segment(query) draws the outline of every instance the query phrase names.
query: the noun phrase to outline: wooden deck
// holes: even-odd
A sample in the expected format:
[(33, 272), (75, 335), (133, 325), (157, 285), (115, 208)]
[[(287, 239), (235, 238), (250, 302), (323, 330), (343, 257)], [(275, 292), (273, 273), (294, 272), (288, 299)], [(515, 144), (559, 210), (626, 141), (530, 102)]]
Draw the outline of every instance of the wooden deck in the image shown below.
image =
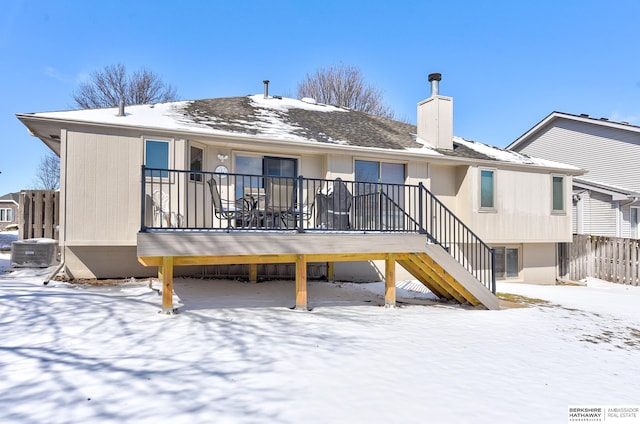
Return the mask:
[(170, 314), (173, 310), (172, 298), (173, 288), (173, 270), (174, 266), (195, 265), (250, 264), (250, 279), (255, 276), (258, 263), (296, 263), (296, 309), (307, 309), (307, 263), (326, 262), (385, 260), (385, 304), (390, 307), (395, 305), (395, 263), (400, 264), (438, 296), (475, 306), (483, 306), (489, 309), (498, 309), (498, 299), (439, 246), (427, 243), (424, 235), (408, 233), (315, 233), (245, 231), (229, 232), (139, 232), (137, 238), (138, 259), (145, 266), (159, 267), (159, 276), (163, 282), (163, 311)]

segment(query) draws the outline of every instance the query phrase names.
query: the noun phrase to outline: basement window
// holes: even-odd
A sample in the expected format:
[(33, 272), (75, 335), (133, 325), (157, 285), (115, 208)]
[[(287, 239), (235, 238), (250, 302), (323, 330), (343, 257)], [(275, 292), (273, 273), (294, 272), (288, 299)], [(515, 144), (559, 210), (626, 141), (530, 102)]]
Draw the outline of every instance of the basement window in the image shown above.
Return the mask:
[(520, 261), (519, 248), (517, 247), (503, 246), (494, 247), (495, 255), (495, 268), (496, 280), (517, 279), (520, 273)]

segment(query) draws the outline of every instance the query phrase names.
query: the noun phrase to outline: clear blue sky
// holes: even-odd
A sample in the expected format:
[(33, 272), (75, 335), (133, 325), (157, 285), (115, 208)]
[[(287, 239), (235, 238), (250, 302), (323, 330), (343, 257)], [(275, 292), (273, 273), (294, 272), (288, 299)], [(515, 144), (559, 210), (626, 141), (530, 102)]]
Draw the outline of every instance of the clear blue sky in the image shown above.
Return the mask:
[(312, 1), (202, 1), (122, 0), (98, 1), (5, 0), (0, 2), (0, 127), (3, 132), (0, 160), (0, 194), (33, 187), (36, 171), (47, 148), (15, 118), (15, 113), (72, 109), (72, 93), (88, 74), (109, 64), (123, 63), (131, 72), (145, 66), (159, 74), (163, 80), (175, 86), (182, 100), (262, 93), (262, 79), (271, 79), (270, 93), (293, 96), (298, 82), (315, 69), (337, 63), (360, 66), (366, 81), (376, 86), (399, 118), (415, 122), (416, 103), (429, 96), (428, 73), (442, 72), (441, 94), (454, 97), (454, 135), (504, 147), (554, 110), (640, 123), (640, 0), (441, 1)]

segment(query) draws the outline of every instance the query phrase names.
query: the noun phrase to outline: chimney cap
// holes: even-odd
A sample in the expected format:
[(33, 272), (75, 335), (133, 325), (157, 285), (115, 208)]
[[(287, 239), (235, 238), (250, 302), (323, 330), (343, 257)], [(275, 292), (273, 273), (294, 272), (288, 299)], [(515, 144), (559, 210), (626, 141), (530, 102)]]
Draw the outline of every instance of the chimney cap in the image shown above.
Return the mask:
[(435, 81), (439, 81), (443, 78), (442, 77), (441, 73), (432, 73), (428, 75), (428, 81), (431, 82), (435, 80)]

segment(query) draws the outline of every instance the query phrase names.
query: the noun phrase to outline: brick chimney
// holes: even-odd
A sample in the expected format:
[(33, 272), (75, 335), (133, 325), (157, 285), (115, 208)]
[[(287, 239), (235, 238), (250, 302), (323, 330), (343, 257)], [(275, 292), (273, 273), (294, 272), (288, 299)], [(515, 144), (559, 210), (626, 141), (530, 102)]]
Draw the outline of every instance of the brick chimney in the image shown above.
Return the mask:
[(417, 134), (420, 139), (426, 143), (436, 148), (453, 150), (453, 98), (439, 95), (439, 83), (441, 79), (441, 73), (433, 73), (428, 75), (428, 79), (431, 84), (431, 96), (427, 99), (419, 103), (417, 107)]

